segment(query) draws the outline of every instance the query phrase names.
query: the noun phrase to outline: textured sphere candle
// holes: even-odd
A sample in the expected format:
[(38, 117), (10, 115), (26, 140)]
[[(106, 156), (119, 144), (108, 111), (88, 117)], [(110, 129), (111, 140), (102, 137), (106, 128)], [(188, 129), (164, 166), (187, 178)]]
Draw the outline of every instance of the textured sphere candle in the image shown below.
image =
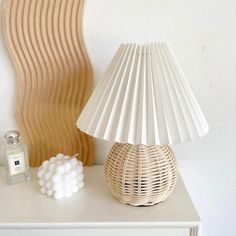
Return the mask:
[(53, 157), (48, 160), (44, 161), (38, 170), (37, 177), (38, 175), (40, 188), (41, 193), (45, 194), (56, 199), (61, 199), (66, 197), (70, 197), (73, 193), (77, 191), (84, 186), (83, 177), (84, 179), (83, 170), (83, 163), (75, 158), (74, 156), (70, 156), (60, 153)]

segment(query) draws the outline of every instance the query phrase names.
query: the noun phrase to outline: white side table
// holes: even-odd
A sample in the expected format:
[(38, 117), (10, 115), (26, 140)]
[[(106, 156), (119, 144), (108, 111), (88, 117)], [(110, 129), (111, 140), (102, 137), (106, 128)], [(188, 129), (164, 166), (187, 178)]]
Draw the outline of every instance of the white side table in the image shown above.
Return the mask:
[(103, 171), (103, 166), (85, 167), (85, 187), (77, 193), (73, 194), (71, 198), (60, 200), (55, 200), (40, 193), (37, 178), (35, 177), (36, 169), (31, 169), (33, 178), (31, 181), (14, 185), (6, 185), (3, 180), (3, 169), (0, 169), (0, 236), (17, 236), (21, 235), (28, 236), (35, 236), (42, 235), (47, 236), (55, 235), (60, 236), (64, 235), (73, 236), (77, 235), (88, 236), (92, 235), (101, 236), (127, 236), (154, 236), (199, 236), (201, 221), (193, 205), (180, 176), (179, 176), (177, 184), (172, 194), (166, 201), (151, 207), (135, 207), (119, 203), (111, 194), (105, 182)]

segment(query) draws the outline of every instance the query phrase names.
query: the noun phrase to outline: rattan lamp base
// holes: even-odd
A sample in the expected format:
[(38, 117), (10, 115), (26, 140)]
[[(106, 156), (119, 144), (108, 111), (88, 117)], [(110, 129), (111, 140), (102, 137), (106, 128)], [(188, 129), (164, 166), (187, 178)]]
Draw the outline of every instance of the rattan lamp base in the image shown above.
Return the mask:
[(156, 146), (136, 145), (115, 143), (112, 148), (105, 163), (105, 172), (106, 180), (110, 188), (112, 193), (120, 202), (135, 206), (146, 205), (153, 205), (165, 200), (171, 193), (176, 183), (178, 171), (175, 156), (172, 150), (168, 145)]

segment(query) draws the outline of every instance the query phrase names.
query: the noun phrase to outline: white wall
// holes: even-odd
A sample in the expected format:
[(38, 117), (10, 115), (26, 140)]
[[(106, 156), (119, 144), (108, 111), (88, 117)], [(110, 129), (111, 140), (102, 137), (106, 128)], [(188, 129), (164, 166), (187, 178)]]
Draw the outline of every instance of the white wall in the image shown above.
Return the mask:
[[(117, 1), (105, 0), (86, 0), (84, 19), (84, 32), (85, 40), (94, 70), (95, 82), (101, 78), (110, 60), (121, 42), (142, 42), (164, 40), (170, 43), (202, 108), (211, 128), (209, 135), (192, 143), (180, 144), (173, 147), (176, 152), (180, 170), (192, 198), (203, 222), (203, 236), (236, 236), (236, 179), (235, 148), (235, 82), (236, 78), (235, 61), (236, 40), (235, 33), (235, 4), (233, 0), (145, 0), (121, 0)], [(97, 162), (102, 164), (111, 144), (96, 140)]]
[[(236, 203), (235, 124), (235, 87), (236, 71), (235, 67), (236, 57), (235, 53), (236, 47), (235, 24), (235, 0), (229, 0), (145, 0), (87, 0), (85, 5), (84, 22), (84, 32), (85, 40), (94, 70), (94, 78), (97, 82), (103, 74), (110, 60), (121, 42), (168, 41), (171, 45), (202, 108), (211, 128), (209, 135), (192, 143), (180, 144), (173, 147), (177, 155), (180, 170), (192, 198), (203, 222), (203, 236), (236, 236)], [(0, 135), (7, 130), (16, 127), (12, 107), (14, 93), (15, 75), (0, 36)], [(102, 164), (111, 144), (97, 140), (96, 147), (97, 162)]]

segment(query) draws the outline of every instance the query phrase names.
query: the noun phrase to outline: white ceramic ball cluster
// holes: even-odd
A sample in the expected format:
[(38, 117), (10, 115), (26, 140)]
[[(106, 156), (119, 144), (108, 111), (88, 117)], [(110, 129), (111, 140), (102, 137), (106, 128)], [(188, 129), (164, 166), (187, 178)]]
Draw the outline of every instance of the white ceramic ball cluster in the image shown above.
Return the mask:
[(60, 153), (53, 157), (49, 160), (44, 161), (39, 168), (37, 175), (39, 178), (39, 184), (41, 187), (40, 189), (41, 193), (45, 194), (56, 199), (61, 199), (66, 197), (70, 197), (73, 193), (77, 191), (84, 186), (83, 164), (74, 157), (73, 157)]

